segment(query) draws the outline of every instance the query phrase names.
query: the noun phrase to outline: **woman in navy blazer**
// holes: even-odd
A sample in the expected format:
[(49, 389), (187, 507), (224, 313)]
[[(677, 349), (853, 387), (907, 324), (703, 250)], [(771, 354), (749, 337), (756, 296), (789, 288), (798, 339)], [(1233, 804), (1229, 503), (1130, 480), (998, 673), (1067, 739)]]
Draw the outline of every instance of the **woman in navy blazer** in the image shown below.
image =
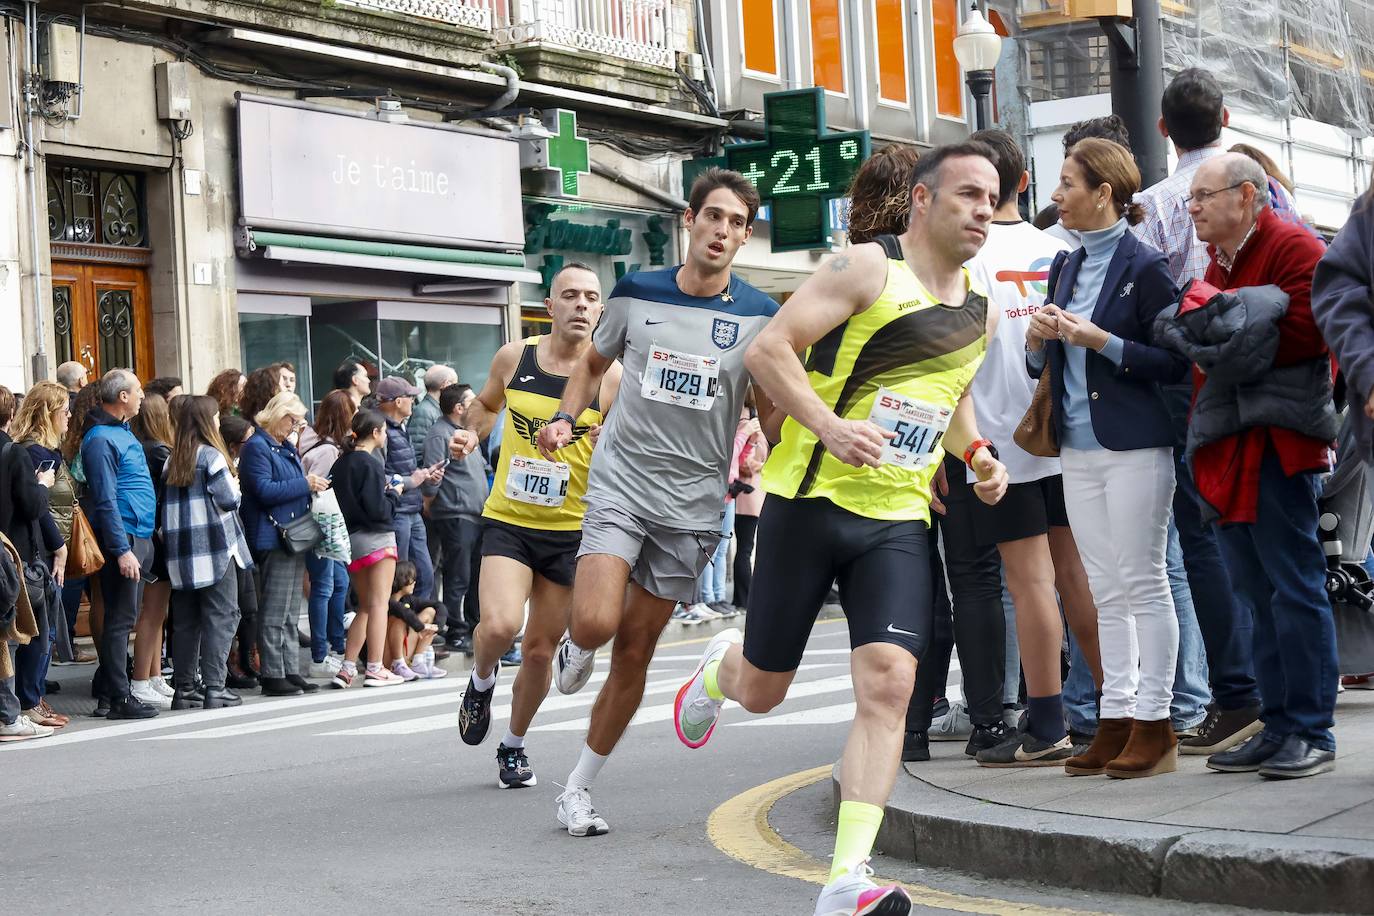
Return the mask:
[(1054, 198), (1066, 227), (1080, 231), (1084, 248), (1056, 259), (1049, 275), (1050, 295), (1046, 306), (1032, 318), (1026, 341), (1028, 368), (1034, 377), (1050, 371), (1054, 428), (1060, 447), (1066, 509), (1088, 576), (1097, 608), (1104, 679), (1098, 732), (1090, 749), (1065, 761), (1068, 775), (1150, 776), (1175, 769), (1176, 741), (1169, 719), (1179, 632), (1164, 562), (1174, 483), (1171, 422), (1159, 385), (1181, 380), (1189, 367), (1182, 358), (1151, 343), (1150, 329), (1155, 316), (1177, 299), (1177, 291), (1163, 255), (1127, 231), (1142, 215), (1132, 200), (1140, 188), (1140, 174), (1129, 151), (1110, 140), (1084, 140), (1069, 151)]
[(296, 621), (305, 570), (305, 555), (284, 551), (277, 526), (284, 527), (310, 511), (310, 495), (329, 487), (328, 479), (305, 473), (290, 437), (305, 426), (306, 407), (293, 392), (280, 392), (255, 416), (255, 434), (243, 445), (238, 464), (243, 494), (241, 516), (258, 571), (258, 598), (257, 631), (264, 694), (278, 696), (297, 695), (319, 689), (300, 676)]

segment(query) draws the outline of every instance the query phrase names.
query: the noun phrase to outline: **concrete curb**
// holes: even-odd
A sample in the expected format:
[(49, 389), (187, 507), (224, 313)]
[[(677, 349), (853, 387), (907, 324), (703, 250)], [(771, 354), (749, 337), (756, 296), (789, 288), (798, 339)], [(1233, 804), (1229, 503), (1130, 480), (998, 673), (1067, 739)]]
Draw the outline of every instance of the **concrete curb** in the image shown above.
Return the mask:
[[(1051, 812), (994, 803), (938, 788), (902, 771), (887, 807), (876, 846), (882, 853), (932, 866), (971, 871), (997, 878), (1038, 881), (1054, 886), (1273, 910), (1374, 914), (1374, 842), (1185, 827)], [(838, 763), (832, 776), (834, 809), (839, 810)]]

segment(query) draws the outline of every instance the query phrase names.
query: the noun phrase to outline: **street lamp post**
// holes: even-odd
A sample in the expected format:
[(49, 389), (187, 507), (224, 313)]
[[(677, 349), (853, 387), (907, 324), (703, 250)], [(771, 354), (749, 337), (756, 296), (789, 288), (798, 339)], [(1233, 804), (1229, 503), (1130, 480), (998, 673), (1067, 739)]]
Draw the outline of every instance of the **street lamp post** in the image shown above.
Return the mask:
[(980, 130), (990, 127), (994, 119), (991, 100), (991, 92), (994, 81), (994, 71), (1000, 55), (1002, 39), (975, 4), (961, 25), (953, 42), (955, 57), (966, 75), (966, 82), (974, 98), (976, 128)]

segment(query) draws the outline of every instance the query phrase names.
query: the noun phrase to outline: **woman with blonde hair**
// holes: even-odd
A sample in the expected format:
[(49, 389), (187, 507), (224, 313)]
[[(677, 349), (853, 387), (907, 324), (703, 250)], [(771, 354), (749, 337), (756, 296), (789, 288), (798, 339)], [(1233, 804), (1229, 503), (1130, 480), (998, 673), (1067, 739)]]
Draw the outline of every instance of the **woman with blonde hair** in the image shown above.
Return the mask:
[(257, 632), (263, 694), (275, 696), (293, 696), (319, 689), (300, 675), (297, 618), (305, 571), (305, 553), (294, 553), (285, 548), (280, 531), (310, 512), (310, 496), (329, 487), (327, 478), (306, 474), (290, 437), (305, 427), (306, 407), (295, 393), (278, 392), (253, 417), (255, 433), (243, 446), (238, 467), (243, 493), (241, 517), (257, 569), (258, 591)]
[(226, 688), (228, 654), (239, 618), (238, 597), (239, 571), (253, 566), (237, 511), (242, 501), (235, 466), (218, 427), (219, 403), (211, 396), (185, 396), (179, 400), (179, 420), (175, 443), (163, 472), (165, 492), (160, 515), (172, 594), (171, 603), (174, 625), (172, 640), (176, 688), (172, 708), (215, 708), (239, 705), (243, 700)]
[[(23, 400), (10, 427), (14, 442), (26, 448), (41, 481), (48, 480), (48, 510), (39, 521), (47, 561), (59, 590), (63, 587), (75, 497), (74, 485), (58, 447), (69, 425), (69, 393), (63, 385), (53, 382), (41, 382), (32, 387)], [(45, 684), (54, 644), (58, 639), (59, 628), (67, 626), (59, 602), (42, 609), (38, 637), (17, 648), (15, 655), (15, 691), (24, 714), (39, 725), (60, 728), (69, 723), (69, 717), (55, 712), (45, 701)]]
[(1153, 344), (1151, 330), (1156, 315), (1175, 301), (1177, 291), (1164, 256), (1127, 230), (1143, 218), (1134, 198), (1142, 179), (1130, 152), (1112, 141), (1089, 138), (1072, 147), (1062, 168), (1059, 187), (1052, 196), (1066, 228), (1081, 232), (1083, 248), (1057, 256), (1049, 272), (1047, 304), (1032, 317), (1026, 339), (1027, 361), (1032, 377), (1051, 372), (1052, 424), (1060, 452), (1066, 510), (1097, 608), (1103, 684), (1098, 732), (1088, 750), (1065, 761), (1068, 775), (1150, 776), (1175, 770), (1177, 741), (1169, 722), (1179, 629), (1166, 572), (1165, 555), (1174, 484), (1171, 423), (1160, 385), (1179, 381), (1189, 368), (1182, 358)]
[[(171, 590), (167, 572), (164, 542), (160, 529), (154, 531), (152, 540), (154, 553), (150, 574), (145, 581), (142, 602), (134, 630), (135, 643), (131, 691), (136, 698), (160, 709), (171, 709), (174, 691), (162, 676), (163, 632), (168, 613)], [(170, 455), (175, 434), (168, 401), (159, 394), (147, 392), (139, 412), (130, 423), (131, 430), (142, 446), (154, 487), (157, 509), (155, 517), (160, 520), (164, 494), (163, 469)]]

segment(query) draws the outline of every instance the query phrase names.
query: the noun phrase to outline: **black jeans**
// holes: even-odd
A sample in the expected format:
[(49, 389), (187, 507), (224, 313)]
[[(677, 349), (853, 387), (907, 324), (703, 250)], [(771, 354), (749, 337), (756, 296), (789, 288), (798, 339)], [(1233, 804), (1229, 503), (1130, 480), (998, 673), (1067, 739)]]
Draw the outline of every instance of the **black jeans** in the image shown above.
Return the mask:
[(733, 576), (734, 582), (733, 605), (738, 608), (747, 610), (753, 571), (753, 559), (754, 547), (759, 520), (757, 516), (735, 515), (734, 532), (736, 551), (733, 563)]
[[(93, 680), (92, 691), (95, 696), (111, 700), (130, 695), (131, 691), (127, 669), (129, 637), (137, 619), (141, 602), (144, 581), (127, 578), (120, 573), (116, 556), (107, 556), (105, 564), (98, 573), (104, 609), (102, 634), (97, 646), (99, 665)], [(151, 568), (153, 549), (151, 539), (130, 537), (131, 550), (143, 571)]]
[(474, 558), (480, 559), (479, 547), (481, 532), (480, 520), (457, 517), (430, 519), (430, 525), (435, 537), (439, 542), (441, 565), (439, 570), (442, 587), (441, 597), (446, 606), (451, 609), (448, 624), (449, 632), (456, 635), (466, 634), (475, 621), (464, 621), (465, 599), (470, 591), (475, 591)]
[(1259, 688), (1255, 677), (1252, 650), (1253, 619), (1251, 613), (1239, 602), (1218, 542), (1216, 529), (1202, 520), (1198, 494), (1185, 458), (1187, 419), (1191, 398), (1191, 387), (1170, 386), (1163, 389), (1173, 423), (1176, 441), (1174, 450), (1176, 485), (1173, 502), (1174, 522), (1179, 534), (1185, 568), (1208, 663), (1209, 679), (1215, 701), (1223, 709), (1236, 709), (1259, 702)]
[[(957, 644), (970, 720), (977, 725), (991, 725), (1002, 720), (1002, 697), (1005, 667), (1005, 621), (1002, 600), (1001, 565), (996, 546), (979, 546), (973, 532), (970, 501), (977, 498), (965, 478), (966, 467), (961, 460), (947, 455), (944, 464), (951, 491), (944, 499), (948, 511), (944, 517), (932, 512), (930, 558), (934, 591), (932, 639), (918, 665), (915, 686), (907, 713), (907, 731), (928, 731), (936, 698), (944, 695), (952, 650)], [(942, 565), (937, 535), (944, 533), (944, 561)], [(953, 596), (953, 606), (945, 588), (946, 571)]]

